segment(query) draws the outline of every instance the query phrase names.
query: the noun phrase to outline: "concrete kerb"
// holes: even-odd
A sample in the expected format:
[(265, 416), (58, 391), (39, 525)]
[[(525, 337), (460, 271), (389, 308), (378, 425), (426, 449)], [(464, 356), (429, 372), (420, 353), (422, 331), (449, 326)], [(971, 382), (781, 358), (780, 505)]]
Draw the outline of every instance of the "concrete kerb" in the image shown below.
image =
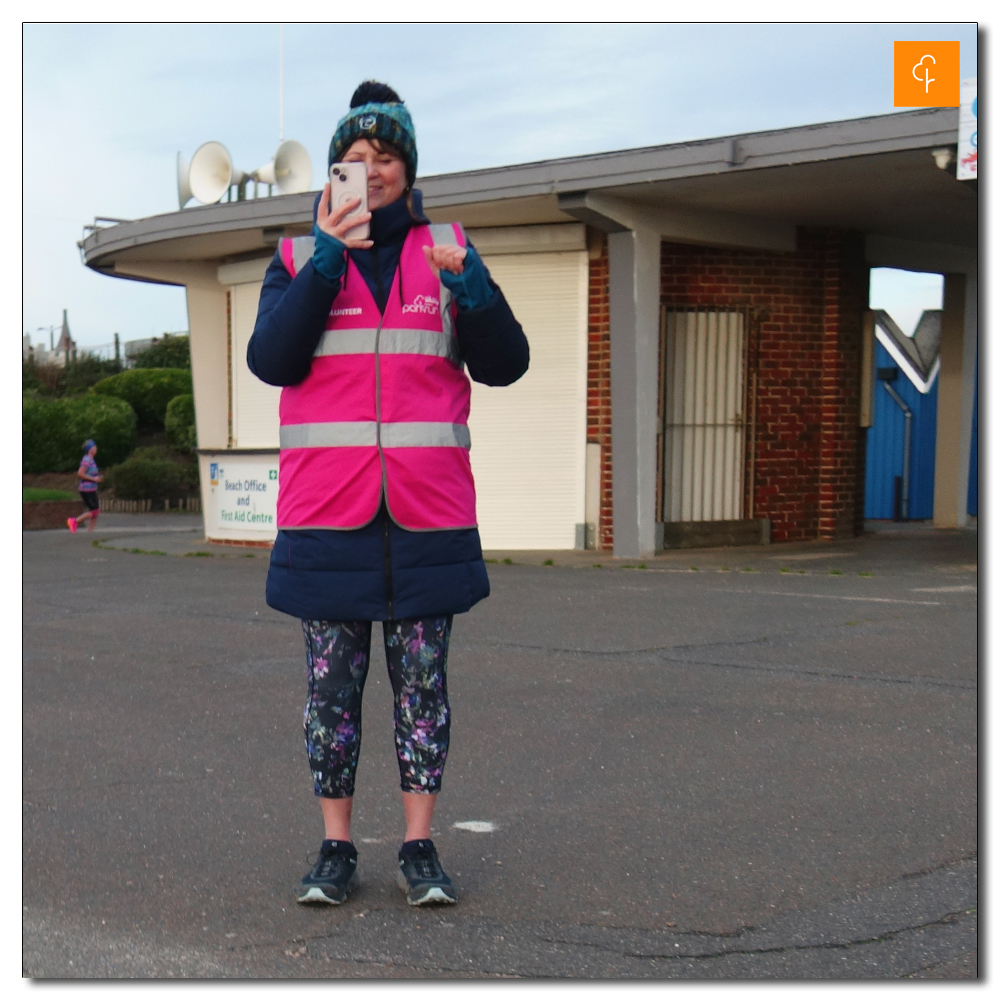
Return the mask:
[[(822, 541), (775, 543), (768, 545), (670, 550), (639, 559), (620, 558), (598, 550), (484, 550), (484, 558), (490, 566), (506, 565), (523, 567), (687, 573), (759, 573), (804, 576), (872, 576), (889, 564), (894, 565), (959, 562), (964, 568), (969, 537), (976, 535), (976, 529), (936, 530), (923, 523), (900, 524), (869, 522), (864, 535), (836, 542)], [(161, 513), (101, 515), (100, 526), (92, 532), (80, 531), (81, 539), (89, 539), (95, 548), (145, 555), (269, 559), (270, 548), (205, 542), (203, 516), (174, 512)]]

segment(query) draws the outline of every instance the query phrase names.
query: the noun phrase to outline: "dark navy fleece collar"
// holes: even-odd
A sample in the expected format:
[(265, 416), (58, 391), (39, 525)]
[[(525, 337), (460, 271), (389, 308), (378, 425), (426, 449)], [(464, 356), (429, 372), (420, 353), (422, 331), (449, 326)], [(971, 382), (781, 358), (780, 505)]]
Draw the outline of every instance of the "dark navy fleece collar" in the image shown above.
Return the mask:
[(370, 228), (370, 238), (376, 247), (384, 246), (393, 243), (401, 242), (413, 223), (404, 196), (389, 205), (376, 209), (372, 213)]
[(411, 199), (413, 211), (412, 216), (405, 195), (389, 205), (373, 210), (371, 222), (371, 237), (376, 247), (401, 240), (413, 224), (429, 224), (422, 211), (422, 199), (419, 191), (413, 189)]

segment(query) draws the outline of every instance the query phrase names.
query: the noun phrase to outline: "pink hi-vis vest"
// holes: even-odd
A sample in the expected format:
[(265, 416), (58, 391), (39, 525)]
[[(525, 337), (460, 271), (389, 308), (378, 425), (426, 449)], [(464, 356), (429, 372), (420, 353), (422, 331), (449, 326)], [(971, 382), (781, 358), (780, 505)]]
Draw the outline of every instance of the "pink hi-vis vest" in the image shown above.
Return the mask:
[[(475, 492), (469, 454), (470, 383), (459, 360), (454, 326), (456, 310), (450, 294), (428, 266), (422, 247), (434, 245), (466, 245), (460, 225), (414, 226), (406, 236), (383, 316), (362, 276), (348, 256), (347, 268), (305, 381), (282, 390), (280, 402), (280, 450), (277, 519), (279, 529), (354, 529), (370, 523), (377, 514), (383, 493), (391, 516), (401, 526), (414, 531), (476, 527)], [(281, 239), (279, 249), (282, 261), (293, 278), (313, 254), (314, 238)]]

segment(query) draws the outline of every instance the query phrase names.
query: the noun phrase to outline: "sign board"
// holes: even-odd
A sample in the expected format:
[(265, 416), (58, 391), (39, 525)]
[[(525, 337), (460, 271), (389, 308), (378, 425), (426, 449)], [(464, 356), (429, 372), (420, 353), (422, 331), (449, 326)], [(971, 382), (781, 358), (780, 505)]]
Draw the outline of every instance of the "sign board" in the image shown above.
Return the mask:
[(204, 487), (205, 530), (207, 538), (255, 541), (272, 541), (276, 535), (276, 508), (278, 489), (278, 454), (242, 455), (238, 453), (219, 453), (200, 456), (202, 464), (201, 474)]
[(977, 111), (977, 77), (961, 80), (961, 89), (959, 123), (957, 180), (977, 179), (978, 156)]

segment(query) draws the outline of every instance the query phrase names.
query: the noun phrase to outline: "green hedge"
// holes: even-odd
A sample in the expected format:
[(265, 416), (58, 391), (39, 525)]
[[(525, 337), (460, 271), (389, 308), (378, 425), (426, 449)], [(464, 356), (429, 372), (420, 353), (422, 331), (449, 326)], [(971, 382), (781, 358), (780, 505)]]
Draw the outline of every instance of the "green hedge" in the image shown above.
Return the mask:
[(122, 461), (134, 448), (136, 440), (136, 415), (131, 406), (123, 400), (108, 396), (87, 395), (82, 397), (57, 399), (24, 398), (22, 406), (22, 471), (26, 473), (59, 472), (76, 471), (83, 455), (82, 446), (86, 439), (93, 438), (98, 446), (98, 465), (105, 466)]
[(171, 368), (139, 368), (126, 371), (102, 380), (93, 387), (95, 393), (123, 399), (134, 409), (141, 426), (163, 429), (167, 406), (175, 396), (193, 393), (191, 371)]
[(128, 500), (159, 499), (175, 499), (195, 492), (200, 488), (197, 462), (177, 461), (168, 449), (159, 447), (138, 448), (123, 462), (108, 471), (105, 482), (114, 489), (115, 498)]
[(157, 368), (190, 369), (191, 365), (189, 335), (176, 336), (165, 333), (160, 341), (135, 355), (133, 362), (135, 368)]
[(194, 398), (192, 394), (183, 394), (173, 398), (168, 405), (165, 416), (165, 426), (168, 443), (176, 449), (189, 453), (193, 452), (197, 446), (194, 405)]

